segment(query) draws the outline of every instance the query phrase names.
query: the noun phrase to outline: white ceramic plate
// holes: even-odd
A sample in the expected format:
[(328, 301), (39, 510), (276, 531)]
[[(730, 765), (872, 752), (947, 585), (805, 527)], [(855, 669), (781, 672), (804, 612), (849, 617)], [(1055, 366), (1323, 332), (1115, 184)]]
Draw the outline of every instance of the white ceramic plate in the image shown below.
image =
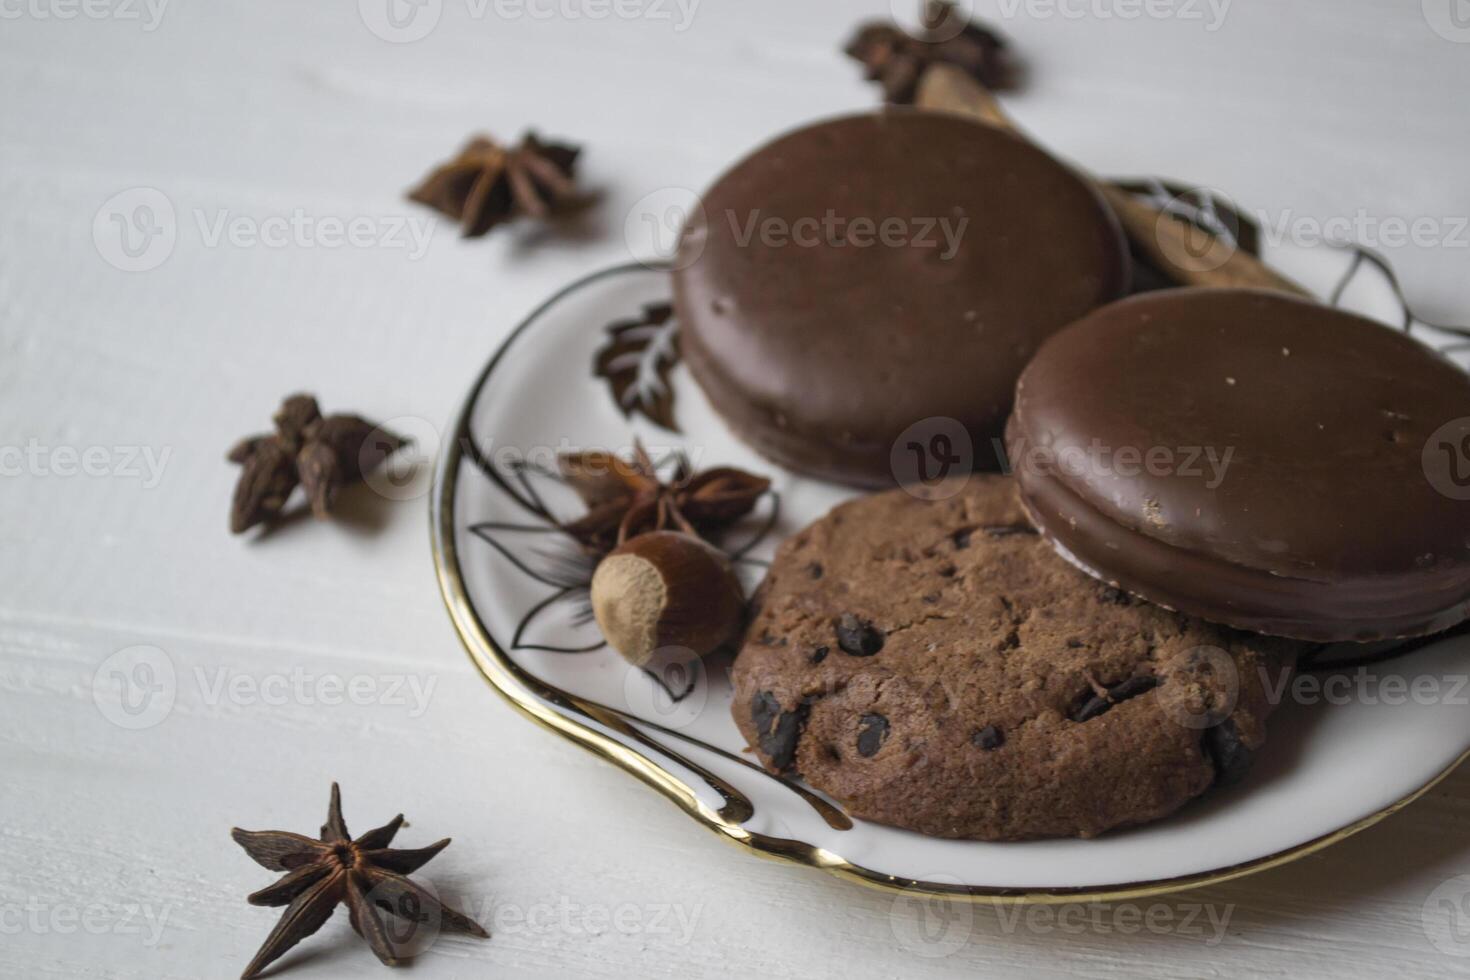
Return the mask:
[[(1289, 861), (1358, 831), (1418, 797), (1470, 753), (1470, 690), (1455, 686), (1465, 673), (1470, 639), (1447, 640), (1349, 676), (1351, 687), (1310, 704), (1285, 703), (1272, 720), (1270, 740), (1243, 786), (1206, 796), (1164, 822), (1095, 839), (1000, 844), (942, 840), (843, 817), (837, 808), (799, 784), (766, 774), (754, 765), (732, 720), (726, 662), (712, 664), (686, 699), (675, 705), (655, 682), (607, 649), (577, 654), (546, 652), (535, 646), (582, 647), (599, 641), (596, 626), (577, 622), (578, 605), (571, 598), (545, 603), (561, 590), (528, 573), (586, 581), (585, 570), (568, 569), (553, 556), (566, 546), (559, 534), (489, 530), (487, 523), (539, 523), (516, 501), (534, 489), (553, 513), (572, 519), (584, 511), (568, 489), (543, 476), (517, 471), (518, 458), (549, 466), (558, 452), (584, 448), (628, 449), (636, 435), (656, 455), (683, 448), (698, 466), (732, 465), (773, 476), (781, 498), (779, 522), (752, 555), (766, 558), (781, 538), (821, 515), (848, 492), (778, 471), (731, 436), (681, 366), (670, 373), (681, 436), (619, 411), (606, 384), (591, 371), (607, 325), (670, 297), (667, 272), (634, 264), (591, 275), (550, 299), (514, 331), (471, 390), (437, 473), (432, 522), (439, 578), (451, 615), (474, 661), (493, 686), (529, 717), (603, 755), (665, 793), (693, 818), (745, 847), (880, 886), (995, 901), (1064, 901), (1134, 897), (1219, 881)], [(1356, 252), (1322, 248), (1267, 257), (1288, 275), (1344, 306), (1402, 328), (1410, 319), (1387, 268)], [(1437, 685), (1434, 697), (1398, 697), (1391, 677)], [(643, 383), (657, 387), (657, 372), (644, 372)], [(758, 535), (764, 510), (747, 531)]]

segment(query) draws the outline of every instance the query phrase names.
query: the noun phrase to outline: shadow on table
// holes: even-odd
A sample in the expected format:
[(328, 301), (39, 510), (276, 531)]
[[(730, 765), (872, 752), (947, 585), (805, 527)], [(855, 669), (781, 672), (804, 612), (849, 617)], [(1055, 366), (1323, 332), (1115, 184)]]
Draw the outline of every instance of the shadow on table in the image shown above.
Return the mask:
[[(362, 535), (374, 535), (381, 531), (392, 518), (393, 508), (399, 502), (375, 490), (363, 481), (342, 487), (334, 503), (330, 520), (351, 533)], [(305, 504), (299, 504), (282, 513), (273, 523), (250, 532), (248, 536), (252, 542), (264, 546), (279, 537), (289, 537), (291, 529), (313, 522), (311, 510)], [(416, 466), (429, 467), (431, 463), (420, 461)]]

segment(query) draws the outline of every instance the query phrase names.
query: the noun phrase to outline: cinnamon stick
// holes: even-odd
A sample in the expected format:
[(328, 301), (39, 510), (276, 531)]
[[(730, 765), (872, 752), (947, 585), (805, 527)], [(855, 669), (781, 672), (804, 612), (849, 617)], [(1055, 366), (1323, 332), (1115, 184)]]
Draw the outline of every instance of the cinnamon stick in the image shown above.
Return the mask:
[[(1113, 184), (1085, 175), (1112, 209), (1131, 242), (1177, 281), (1190, 286), (1268, 289), (1315, 300), (1307, 290), (1271, 269), (1253, 255), (1143, 201)], [(921, 108), (966, 116), (1028, 138), (987, 89), (953, 65), (937, 64), (927, 69), (921, 80), (915, 102)]]

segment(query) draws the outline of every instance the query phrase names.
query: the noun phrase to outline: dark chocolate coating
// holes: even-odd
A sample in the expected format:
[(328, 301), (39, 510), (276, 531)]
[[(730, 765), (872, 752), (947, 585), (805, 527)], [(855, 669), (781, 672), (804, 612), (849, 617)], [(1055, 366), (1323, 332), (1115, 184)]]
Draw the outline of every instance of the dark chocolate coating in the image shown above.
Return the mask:
[(1428, 463), (1447, 424), (1470, 447), (1470, 409), (1470, 377), (1447, 359), (1400, 331), (1338, 310), (1281, 295), (1243, 290), (1181, 289), (1134, 297), (1097, 311), (1046, 342), (1020, 378), (1007, 447), (1031, 516), (1060, 550), (1097, 576), (1148, 599), (1212, 621), (1267, 633), (1317, 641), (1372, 640), (1440, 632), (1470, 617), (1470, 501)]
[[(970, 434), (977, 465), (993, 465), (1018, 374), (1043, 338), (1124, 291), (1129, 278), (1127, 249), (1116, 221), (1090, 185), (1041, 150), (1007, 133), (956, 117), (901, 109), (827, 121), (783, 136), (734, 166), (708, 192), (683, 232), (673, 285), (684, 356), (713, 404), (740, 437), (788, 469), (855, 485), (892, 486), (892, 444), (912, 423), (945, 416), (959, 421)], [(855, 220), (898, 220), (889, 244), (856, 230)], [(761, 233), (786, 228), (806, 244)]]

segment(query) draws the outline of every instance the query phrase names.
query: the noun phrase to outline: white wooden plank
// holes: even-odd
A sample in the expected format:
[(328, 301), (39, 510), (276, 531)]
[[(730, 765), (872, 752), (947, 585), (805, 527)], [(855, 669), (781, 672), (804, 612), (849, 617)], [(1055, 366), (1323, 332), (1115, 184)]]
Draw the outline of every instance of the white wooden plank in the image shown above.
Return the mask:
[[(1440, 883), (1469, 871), (1470, 774), (1458, 774), (1400, 816), (1320, 855), (1237, 883), (1137, 905), (1019, 916), (983, 908), (934, 918), (890, 897), (746, 856), (699, 829), (641, 784), (519, 719), (473, 673), (444, 617), (431, 572), (423, 499), (365, 506), (368, 529), (303, 525), (261, 543), (230, 540), (223, 525), (233, 471), (220, 457), (234, 437), (261, 427), (283, 391), (313, 386), (329, 406), (444, 425), (481, 360), (514, 321), (569, 278), (629, 257), (623, 219), (642, 196), (665, 187), (699, 188), (749, 147), (787, 125), (869, 104), (873, 95), (836, 49), (852, 23), (887, 4), (699, 3), (687, 32), (657, 22), (475, 18), (465, 0), (445, 0), (440, 28), (416, 44), (387, 44), (366, 30), (353, 3), (172, 3), (154, 32), (124, 20), (38, 18), (64, 0), (26, 0), (0, 27), (0, 446), (107, 447), (111, 476), (61, 476), (51, 455), (38, 471), (0, 481), (0, 976), (113, 978), (235, 976), (274, 920), (242, 899), (270, 878), (227, 839), (230, 824), (309, 830), (321, 820), (329, 780), (341, 779), (354, 827), (409, 810), (405, 842), (457, 838), (427, 877), (490, 921), (493, 941), (442, 940), (418, 965), (415, 976), (776, 976), (1460, 977), (1469, 961), (1436, 948), (1424, 926), (1425, 902)], [(1436, 36), (1415, 4), (1234, 2), (1217, 32), (1183, 20), (1016, 16), (1001, 23), (1032, 65), (1030, 88), (1009, 101), (1016, 115), (1051, 147), (1104, 173), (1169, 173), (1217, 186), (1270, 217), (1435, 217), (1445, 226), (1470, 212), (1462, 106), (1470, 48)], [(465, 245), (441, 224), (419, 258), (397, 248), (211, 247), (198, 220), (287, 216), (424, 220), (400, 192), (477, 127), (511, 136), (526, 125), (588, 143), (587, 176), (606, 192), (588, 238), (565, 242), (512, 234)], [(162, 189), (179, 213), (179, 244), (158, 270), (127, 275), (104, 264), (91, 241), (92, 218), (109, 196), (139, 185)], [(175, 709), (156, 727), (131, 732), (108, 722), (91, 695), (92, 675), (111, 654), (138, 643), (162, 648), (181, 679)], [(298, 670), (312, 677), (414, 678), (433, 691), (426, 704), (335, 705), (212, 695), (217, 678), (288, 679)], [(1453, 320), (1470, 308), (1465, 246), (1386, 248), (1425, 313)], [(341, 920), (288, 960), (290, 977), (354, 975), (376, 968)], [(169, 454), (159, 481), (122, 474), (118, 446)], [(1169, 928), (1122, 933), (1149, 911)], [(622, 909), (633, 929), (597, 921)], [(992, 19), (1013, 6), (979, 3)]]

